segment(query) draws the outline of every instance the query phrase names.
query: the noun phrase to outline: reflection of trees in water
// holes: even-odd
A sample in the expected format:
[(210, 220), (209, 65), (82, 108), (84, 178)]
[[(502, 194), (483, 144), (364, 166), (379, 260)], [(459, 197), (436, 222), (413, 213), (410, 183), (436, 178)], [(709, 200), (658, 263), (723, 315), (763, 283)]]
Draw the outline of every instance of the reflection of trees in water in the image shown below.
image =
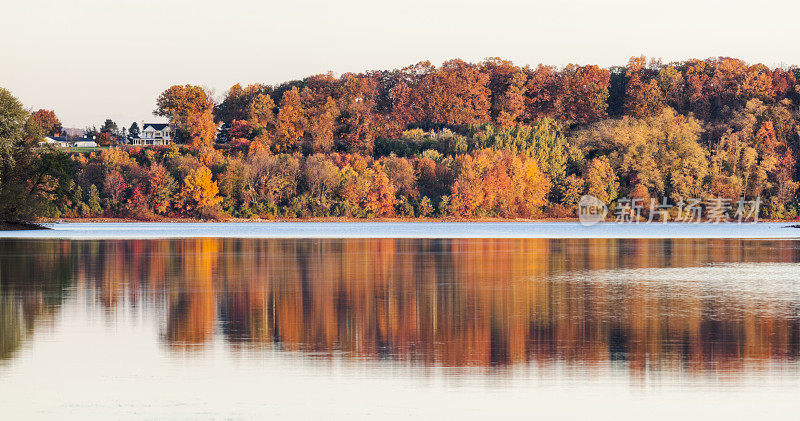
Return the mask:
[(24, 327), (24, 323), (22, 319), (22, 311), (18, 303), (9, 297), (2, 295), (0, 298), (0, 360), (9, 358), (21, 345), (27, 331)]
[(0, 359), (10, 358), (32, 332), (36, 321), (45, 318), (51, 318), (66, 296), (74, 275), (72, 269), (77, 256), (69, 254), (70, 244), (64, 241), (0, 240)]
[[(317, 240), (188, 239), (82, 242), (38, 242), (37, 247), (56, 249), (71, 265), (66, 280), (88, 279), (97, 299), (111, 311), (120, 306), (144, 305), (165, 315), (164, 341), (176, 347), (208, 343), (216, 328), (237, 347), (257, 347), (275, 344), (285, 349), (327, 354), (340, 350), (354, 357), (398, 359), (455, 366), (505, 365), (528, 361), (562, 361), (592, 364), (624, 359), (637, 371), (652, 367), (679, 366), (692, 370), (737, 368), (746, 361), (797, 360), (799, 350), (798, 297), (787, 297), (779, 303), (727, 290), (728, 295), (712, 295), (700, 277), (668, 285), (658, 283), (592, 282), (597, 271), (621, 268), (689, 268), (724, 262), (798, 262), (797, 242), (724, 240), (413, 240), (409, 239)], [(12, 259), (4, 251), (1, 274), (11, 270), (7, 266), (38, 259), (27, 255)], [(60, 262), (38, 257), (41, 271)], [(44, 286), (4, 286), (4, 294), (12, 287), (34, 291)], [(3, 323), (12, 320), (3, 304)]]
[(168, 307), (168, 320), (166, 334), (167, 341), (174, 344), (196, 344), (206, 342), (212, 336), (216, 318), (216, 309), (214, 279), (213, 275), (217, 262), (219, 250), (219, 241), (214, 239), (199, 239), (179, 243), (179, 249), (176, 254), (182, 260), (178, 277), (173, 278), (167, 283)]

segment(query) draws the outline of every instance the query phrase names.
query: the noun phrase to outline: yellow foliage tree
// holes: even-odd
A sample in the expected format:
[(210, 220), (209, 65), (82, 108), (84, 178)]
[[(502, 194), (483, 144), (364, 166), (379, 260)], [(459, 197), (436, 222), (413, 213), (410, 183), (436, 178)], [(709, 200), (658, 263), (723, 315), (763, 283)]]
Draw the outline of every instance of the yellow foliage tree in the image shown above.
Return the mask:
[(202, 216), (214, 216), (217, 211), (222, 198), (218, 196), (219, 190), (216, 182), (212, 180), (212, 173), (206, 166), (202, 166), (190, 172), (184, 180), (184, 194), (187, 206), (187, 210), (195, 212)]
[(514, 199), (518, 215), (525, 216), (536, 216), (540, 213), (540, 209), (547, 204), (547, 196), (551, 190), (552, 184), (551, 180), (540, 170), (535, 160), (530, 158), (526, 159), (520, 156), (514, 158), (512, 166), (513, 171), (512, 182), (515, 190)]
[(605, 204), (609, 204), (618, 197), (619, 184), (615, 173), (606, 157), (598, 157), (590, 161), (584, 175), (584, 179), (586, 186), (586, 193), (595, 197)]
[(275, 116), (274, 112), (275, 106), (274, 102), (269, 95), (261, 94), (257, 94), (248, 105), (246, 111), (247, 120), (251, 127), (256, 131), (258, 135), (273, 133), (275, 122)]

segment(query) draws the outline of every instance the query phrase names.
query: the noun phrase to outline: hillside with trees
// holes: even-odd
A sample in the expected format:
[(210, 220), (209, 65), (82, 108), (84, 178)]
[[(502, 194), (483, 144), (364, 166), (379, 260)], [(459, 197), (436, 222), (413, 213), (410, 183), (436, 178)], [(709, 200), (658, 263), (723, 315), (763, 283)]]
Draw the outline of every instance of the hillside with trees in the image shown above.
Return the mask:
[[(495, 57), (476, 64), (452, 59), (437, 67), (427, 61), (394, 71), (316, 75), (276, 85), (234, 85), (217, 101), (199, 85), (172, 86), (157, 97), (155, 115), (169, 118), (177, 144), (147, 148), (117, 147), (89, 153), (68, 153), (66, 160), (56, 160), (59, 151), (26, 151), (50, 172), (38, 196), (45, 199), (35, 215), (47, 217), (202, 218), (238, 218), (381, 217), (528, 218), (573, 216), (579, 197), (590, 193), (614, 208), (621, 197), (675, 202), (688, 198), (761, 199), (761, 217), (794, 219), (798, 212), (799, 89), (800, 68), (774, 68), (725, 57), (669, 63), (634, 56), (626, 66), (607, 69), (592, 65), (522, 67)], [(3, 100), (3, 146), (53, 132), (61, 124), (50, 112), (10, 115)], [(12, 187), (29, 189), (36, 178), (2, 178), (3, 194)]]

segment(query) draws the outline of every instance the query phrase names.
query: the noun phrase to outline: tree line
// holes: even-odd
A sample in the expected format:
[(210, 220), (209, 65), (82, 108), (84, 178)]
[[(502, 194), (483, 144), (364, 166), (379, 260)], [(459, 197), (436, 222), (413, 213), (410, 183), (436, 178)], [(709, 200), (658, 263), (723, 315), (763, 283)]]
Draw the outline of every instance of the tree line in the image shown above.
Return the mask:
[[(620, 198), (681, 200), (689, 197), (760, 198), (762, 217), (791, 218), (798, 216), (798, 174), (796, 165), (800, 68), (774, 68), (725, 57), (669, 63), (634, 56), (625, 66), (607, 68), (591, 65), (521, 67), (497, 57), (474, 63), (451, 59), (437, 67), (428, 62), (390, 71), (316, 75), (276, 85), (234, 85), (218, 100), (198, 85), (175, 85), (157, 97), (155, 115), (169, 118), (177, 145), (149, 148), (123, 148), (71, 154), (58, 174), (50, 174), (47, 206), (39, 214), (52, 217), (113, 216), (152, 219), (162, 217), (239, 218), (312, 217), (489, 217), (518, 218), (572, 216), (580, 196), (590, 193), (613, 208)], [(48, 112), (42, 110), (16, 122), (29, 137), (54, 129)], [(35, 151), (40, 158), (52, 152)]]

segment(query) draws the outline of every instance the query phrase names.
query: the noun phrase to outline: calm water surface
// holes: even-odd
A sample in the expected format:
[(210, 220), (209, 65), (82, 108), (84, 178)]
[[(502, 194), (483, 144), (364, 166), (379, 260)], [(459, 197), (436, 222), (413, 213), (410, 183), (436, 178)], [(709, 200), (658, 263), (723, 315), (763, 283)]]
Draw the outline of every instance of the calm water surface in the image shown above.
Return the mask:
[(609, 419), (791, 419), (800, 407), (800, 242), (791, 240), (711, 239), (317, 239), (176, 238), (127, 240), (0, 239), (0, 419), (80, 417), (85, 418), (292, 418), (296, 419), (377, 418), (485, 419), (489, 417)]
[(211, 238), (406, 238), (635, 238), (785, 238), (800, 239), (800, 231), (797, 224), (781, 222), (740, 223), (649, 223), (599, 223), (588, 227), (576, 222), (506, 222), (294, 222), (198, 223), (64, 223), (46, 224), (52, 229), (36, 231), (0, 231), (0, 238), (87, 239)]

